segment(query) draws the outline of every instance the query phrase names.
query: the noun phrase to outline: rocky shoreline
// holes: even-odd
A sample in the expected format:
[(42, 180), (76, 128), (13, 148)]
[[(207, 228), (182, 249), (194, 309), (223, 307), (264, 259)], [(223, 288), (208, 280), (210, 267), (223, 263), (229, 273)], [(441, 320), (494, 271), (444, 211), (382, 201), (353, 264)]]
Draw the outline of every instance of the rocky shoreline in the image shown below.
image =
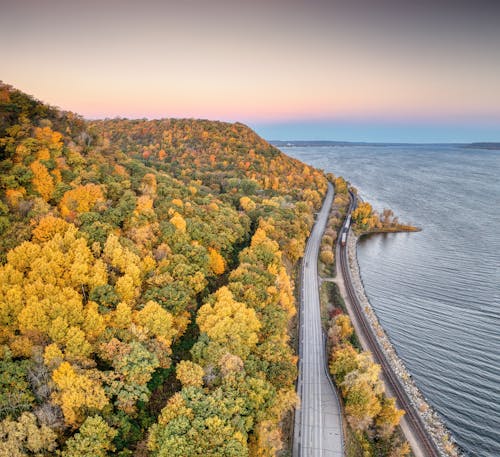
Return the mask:
[(442, 420), (429, 404), (414, 382), (410, 374), (406, 368), (379, 322), (377, 317), (366, 295), (363, 283), (361, 278), (357, 256), (357, 243), (359, 238), (351, 230), (348, 239), (348, 260), (351, 279), (359, 301), (362, 305), (363, 310), (377, 339), (379, 344), (383, 351), (393, 370), (399, 378), (416, 410), (419, 414), (426, 428), (441, 452), (442, 456), (449, 457), (462, 457), (463, 455), (455, 444), (451, 434), (444, 424)]

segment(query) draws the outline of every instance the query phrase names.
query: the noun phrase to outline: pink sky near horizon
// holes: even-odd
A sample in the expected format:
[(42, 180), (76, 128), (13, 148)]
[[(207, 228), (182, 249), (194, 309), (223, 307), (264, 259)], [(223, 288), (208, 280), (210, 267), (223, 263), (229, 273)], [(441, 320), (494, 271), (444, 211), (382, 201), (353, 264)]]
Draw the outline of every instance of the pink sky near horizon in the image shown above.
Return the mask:
[(0, 9), (0, 50), (2, 57), (0, 78), (46, 102), (91, 117), (198, 117), (247, 122), (334, 118), (365, 119), (422, 119), (446, 122), (468, 119), (472, 122), (500, 122), (500, 61), (498, 47), (500, 33), (491, 14), (471, 14), (471, 8), (438, 9), (428, 0), (411, 10), (399, 9), (389, 0), (380, 2), (378, 10), (359, 0), (348, 7), (337, 1), (256, 0), (252, 2), (215, 0), (144, 1), (140, 2), (110, 0), (78, 2), (55, 0), (3, 0)]

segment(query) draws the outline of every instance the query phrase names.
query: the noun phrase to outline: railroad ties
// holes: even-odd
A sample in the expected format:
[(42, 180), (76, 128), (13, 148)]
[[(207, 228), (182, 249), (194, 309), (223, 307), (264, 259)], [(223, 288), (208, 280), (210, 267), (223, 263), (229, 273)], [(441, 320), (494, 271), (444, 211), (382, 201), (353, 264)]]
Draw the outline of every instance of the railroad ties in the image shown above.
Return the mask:
[(339, 251), (339, 259), (344, 280), (346, 292), (352, 305), (356, 319), (361, 327), (363, 333), (375, 361), (381, 365), (384, 378), (390, 389), (395, 395), (399, 407), (405, 411), (405, 417), (414, 434), (428, 457), (440, 457), (441, 453), (427, 431), (419, 414), (415, 409), (398, 377), (394, 372), (379, 344), (365, 315), (360, 304), (351, 281), (350, 272), (348, 263), (347, 244), (347, 239), (349, 231), (349, 224), (351, 221), (351, 211), (356, 207), (356, 197), (350, 192), (351, 201), (346, 222), (342, 228), (341, 247)]

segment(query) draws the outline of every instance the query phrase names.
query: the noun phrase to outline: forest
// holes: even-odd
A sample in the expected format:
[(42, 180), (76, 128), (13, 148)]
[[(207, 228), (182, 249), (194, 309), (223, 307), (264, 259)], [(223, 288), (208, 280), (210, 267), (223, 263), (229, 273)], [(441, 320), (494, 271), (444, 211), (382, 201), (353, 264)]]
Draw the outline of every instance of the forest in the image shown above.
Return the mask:
[(117, 456), (273, 456), (284, 446), (283, 421), (295, 406), (296, 356), (290, 342), (296, 311), (293, 274), (328, 183), (323, 173), (281, 153), (242, 124), (188, 119), (88, 121), (76, 114), (54, 108), (0, 82), (0, 457), (59, 455), (64, 457)]

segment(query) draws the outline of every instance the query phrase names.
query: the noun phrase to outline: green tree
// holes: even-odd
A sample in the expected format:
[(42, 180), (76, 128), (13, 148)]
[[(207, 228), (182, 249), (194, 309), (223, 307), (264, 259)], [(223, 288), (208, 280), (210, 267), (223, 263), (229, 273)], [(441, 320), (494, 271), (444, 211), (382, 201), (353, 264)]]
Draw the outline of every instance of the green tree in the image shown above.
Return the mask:
[(231, 398), (220, 396), (220, 392), (206, 395), (202, 390), (191, 387), (176, 394), (171, 398), (162, 412), (157, 424), (152, 426), (149, 437), (148, 446), (153, 456), (164, 457), (204, 456), (215, 457), (223, 456), (232, 457), (248, 456), (248, 449), (245, 435), (235, 427), (236, 414), (230, 414), (234, 409)]
[(14, 360), (7, 358), (0, 361), (0, 418), (4, 418), (8, 415), (16, 417), (23, 411), (29, 411), (33, 406), (35, 402), (35, 398), (32, 392), (27, 378), (29, 369), (31, 365), (30, 361), (26, 360)]
[(62, 457), (107, 457), (115, 449), (112, 442), (117, 432), (105, 422), (101, 416), (96, 415), (87, 418), (73, 437), (69, 438), (66, 442), (65, 448), (62, 453)]

